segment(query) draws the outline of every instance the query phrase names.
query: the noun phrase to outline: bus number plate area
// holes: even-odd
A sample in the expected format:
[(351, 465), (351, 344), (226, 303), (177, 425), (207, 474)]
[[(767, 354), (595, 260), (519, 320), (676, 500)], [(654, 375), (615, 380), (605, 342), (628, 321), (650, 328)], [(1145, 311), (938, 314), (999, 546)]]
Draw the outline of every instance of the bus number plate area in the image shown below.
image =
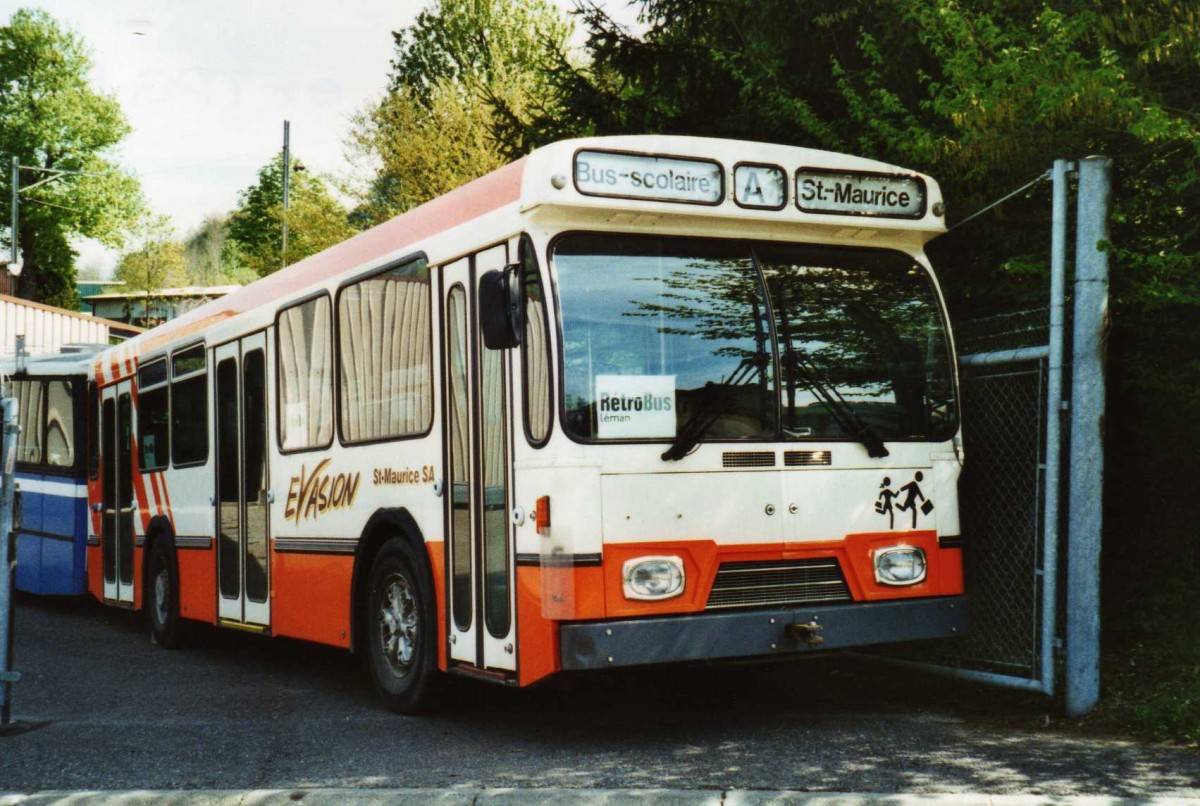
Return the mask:
[(663, 617), (562, 625), (560, 634), (562, 669), (579, 670), (689, 661), (777, 656), (892, 642), (952, 637), (966, 633), (969, 601), (965, 595), (923, 599), (745, 612)]

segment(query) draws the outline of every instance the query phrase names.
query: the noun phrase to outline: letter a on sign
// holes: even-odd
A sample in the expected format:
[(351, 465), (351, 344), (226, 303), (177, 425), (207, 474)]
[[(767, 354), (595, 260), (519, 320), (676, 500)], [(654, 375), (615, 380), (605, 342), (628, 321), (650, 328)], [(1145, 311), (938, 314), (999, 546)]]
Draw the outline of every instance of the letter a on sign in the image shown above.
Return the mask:
[(786, 190), (786, 175), (782, 168), (766, 165), (740, 165), (735, 168), (734, 177), (734, 187), (735, 199), (740, 206), (747, 207), (769, 209), (778, 209), (784, 207)]

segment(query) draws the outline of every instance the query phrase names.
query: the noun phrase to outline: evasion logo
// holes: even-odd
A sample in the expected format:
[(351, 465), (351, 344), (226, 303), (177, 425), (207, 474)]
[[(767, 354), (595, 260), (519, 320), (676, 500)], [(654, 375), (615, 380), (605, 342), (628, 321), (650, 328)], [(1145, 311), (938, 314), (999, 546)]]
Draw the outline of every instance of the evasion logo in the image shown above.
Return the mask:
[(332, 460), (327, 458), (321, 461), (310, 474), (306, 474), (306, 466), (301, 466), (300, 476), (293, 476), (289, 483), (284, 515), (285, 519), (291, 519), (297, 524), (310, 518), (315, 519), (327, 511), (351, 507), (355, 501), (361, 479), (361, 472), (331, 474), (325, 470)]

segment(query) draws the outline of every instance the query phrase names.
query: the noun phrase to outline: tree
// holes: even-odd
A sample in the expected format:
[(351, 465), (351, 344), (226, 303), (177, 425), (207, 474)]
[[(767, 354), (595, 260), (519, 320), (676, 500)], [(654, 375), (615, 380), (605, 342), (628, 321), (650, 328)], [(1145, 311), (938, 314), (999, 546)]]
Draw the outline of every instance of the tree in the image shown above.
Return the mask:
[[(259, 171), (257, 182), (240, 192), (238, 207), (230, 214), (228, 222), (228, 238), (234, 242), (244, 264), (260, 276), (266, 276), (281, 268), (285, 262), (283, 251), (282, 161), (282, 157), (270, 161)], [(288, 241), (286, 264), (291, 264), (348, 238), (356, 232), (341, 204), (333, 198), (323, 181), (307, 172), (299, 160), (293, 159), (289, 179)]]
[(257, 278), (256, 274), (245, 266), (234, 241), (229, 238), (229, 215), (210, 215), (186, 238), (184, 246), (185, 269), (189, 285), (212, 286), (224, 284), (245, 284)]
[(386, 95), (378, 104), (355, 117), (349, 143), (355, 161), (374, 165), (371, 178), (359, 192), (360, 202), (354, 215), (370, 224), (379, 223), (464, 184), (503, 165), (505, 160), (491, 135), (492, 109), (479, 93), (466, 91), (444, 80), (429, 89), (428, 107), (408, 95), (395, 93)]
[(147, 327), (158, 324), (151, 311), (150, 295), (171, 288), (177, 288), (186, 284), (186, 278), (183, 244), (172, 239), (172, 230), (169, 220), (163, 217), (145, 219), (136, 232), (141, 242), (139, 247), (123, 254), (114, 273), (114, 279), (124, 281), (124, 292), (143, 295), (140, 316), (135, 315), (136, 302), (130, 299), (129, 310), (130, 320)]
[[(139, 182), (119, 169), (108, 154), (130, 131), (115, 98), (94, 90), (88, 79), (92, 61), (82, 40), (43, 11), (24, 9), (15, 12), (0, 32), (0, 155), (17, 157), (21, 166), (20, 223), (18, 238), (24, 263), (18, 291), (26, 298), (70, 308), (76, 307), (73, 264), (76, 254), (69, 242), (72, 236), (88, 236), (111, 246), (121, 246), (124, 232), (142, 211)], [(0, 173), (0, 196), (10, 198), (11, 182), (7, 160)], [(51, 177), (58, 177), (34, 189), (31, 185)]]
[(441, 0), (422, 12), (410, 28), (394, 33), (396, 48), (388, 93), (355, 116), (348, 144), (352, 160), (364, 167), (369, 178), (356, 192), (361, 201), (355, 214), (370, 223), (380, 222), (495, 169), (527, 150), (522, 138), (527, 117), (537, 110), (545, 115), (550, 94), (545, 63), (562, 57), (572, 27), (556, 8), (544, 0)]

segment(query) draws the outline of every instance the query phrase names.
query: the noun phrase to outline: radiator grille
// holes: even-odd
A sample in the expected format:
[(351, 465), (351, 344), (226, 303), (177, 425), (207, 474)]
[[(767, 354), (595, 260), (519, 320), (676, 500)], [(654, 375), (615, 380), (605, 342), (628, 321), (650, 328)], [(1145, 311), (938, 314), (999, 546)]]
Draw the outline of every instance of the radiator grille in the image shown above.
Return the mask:
[(798, 604), (842, 602), (851, 601), (851, 596), (838, 562), (831, 557), (796, 561), (763, 561), (722, 563), (718, 571), (706, 607), (710, 610)]
[(774, 467), (776, 462), (776, 454), (772, 451), (743, 451), (739, 452), (723, 452), (722, 457), (724, 467)]
[(789, 467), (804, 466), (827, 466), (831, 465), (832, 456), (830, 451), (817, 451), (805, 450), (803, 451), (786, 451), (784, 459), (785, 466)]

